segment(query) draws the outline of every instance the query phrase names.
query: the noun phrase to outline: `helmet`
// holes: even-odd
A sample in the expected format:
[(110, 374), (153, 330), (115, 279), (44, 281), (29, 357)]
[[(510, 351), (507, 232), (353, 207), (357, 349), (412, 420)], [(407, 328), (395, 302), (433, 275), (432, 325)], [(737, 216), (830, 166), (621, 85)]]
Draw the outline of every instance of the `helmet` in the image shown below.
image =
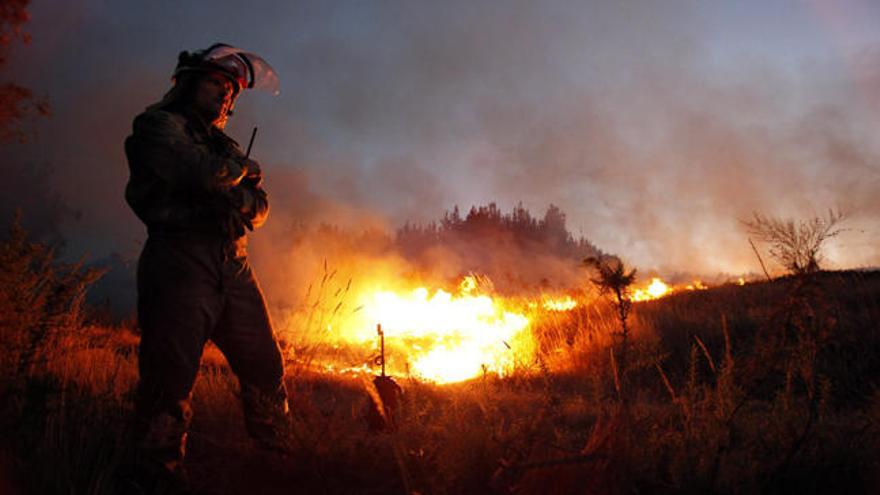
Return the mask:
[(262, 58), (254, 54), (223, 43), (217, 43), (206, 49), (194, 52), (184, 51), (180, 53), (174, 75), (175, 80), (182, 72), (193, 71), (217, 71), (229, 78), (235, 86), (235, 95), (245, 88), (264, 89), (278, 96), (280, 83), (277, 75), (273, 68)]

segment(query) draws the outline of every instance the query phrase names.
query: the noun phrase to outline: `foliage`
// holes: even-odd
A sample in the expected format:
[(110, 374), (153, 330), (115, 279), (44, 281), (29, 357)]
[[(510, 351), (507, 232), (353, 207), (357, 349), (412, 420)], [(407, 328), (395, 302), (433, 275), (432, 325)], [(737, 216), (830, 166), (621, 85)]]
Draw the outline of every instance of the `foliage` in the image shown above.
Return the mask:
[[(32, 90), (11, 82), (0, 83), (0, 143), (14, 141), (24, 142), (27, 136), (20, 126), (29, 115), (49, 116), (50, 111), (48, 102), (34, 97)], [(30, 35), (24, 31), (24, 25), (31, 19), (27, 9), (30, 0), (0, 0), (0, 69), (7, 64), (10, 48), (14, 41), (19, 40), (26, 44), (30, 42)]]
[(12, 83), (0, 83), (0, 142), (8, 142), (12, 141), (25, 142), (28, 137), (20, 125), (28, 116), (33, 115), (46, 116), (50, 115), (48, 102), (34, 98), (33, 92), (28, 88)]
[(31, 0), (2, 0), (0, 3), (0, 66), (4, 65), (7, 60), (7, 51), (10, 44), (17, 39), (25, 43), (30, 42), (30, 36), (24, 32), (23, 27), (30, 19), (30, 15), (26, 9)]
[(822, 250), (828, 241), (844, 231), (838, 226), (845, 217), (840, 211), (829, 210), (827, 217), (816, 216), (806, 220), (783, 219), (755, 212), (752, 219), (743, 222), (749, 234), (769, 245), (770, 255), (780, 264), (792, 274), (812, 273), (819, 270), (822, 259)]
[(52, 345), (63, 331), (78, 327), (81, 322), (81, 311), (86, 289), (101, 276), (102, 272), (95, 269), (84, 269), (81, 263), (68, 264), (56, 261), (54, 250), (46, 244), (30, 241), (20, 222), (20, 214), (17, 214), (6, 238), (0, 242), (0, 361), (4, 378), (8, 380), (30, 375)]
[(636, 274), (636, 269), (628, 270), (620, 258), (607, 256), (605, 257), (593, 257), (585, 259), (584, 263), (595, 271), (595, 277), (591, 278), (592, 283), (599, 288), (601, 293), (610, 293), (613, 297), (620, 328), (619, 336), (620, 340), (619, 361), (614, 359), (613, 348), (611, 353), (614, 370), (615, 386), (621, 399), (626, 397), (623, 383), (629, 370), (628, 363), (630, 340), (630, 330), (627, 322), (632, 306), (630, 287), (635, 280)]

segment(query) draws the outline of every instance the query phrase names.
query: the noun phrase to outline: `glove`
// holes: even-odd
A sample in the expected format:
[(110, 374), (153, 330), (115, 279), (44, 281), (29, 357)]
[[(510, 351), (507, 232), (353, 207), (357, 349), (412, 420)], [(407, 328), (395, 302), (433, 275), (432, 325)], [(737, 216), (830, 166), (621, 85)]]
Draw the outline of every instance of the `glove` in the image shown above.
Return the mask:
[(253, 227), (250, 221), (239, 212), (235, 210), (230, 210), (225, 218), (225, 225), (223, 225), (224, 234), (231, 239), (237, 239), (245, 235), (247, 229), (252, 231)]
[(247, 158), (242, 160), (242, 167), (245, 171), (244, 179), (258, 185), (262, 182), (262, 171), (260, 166), (258, 162), (251, 159)]

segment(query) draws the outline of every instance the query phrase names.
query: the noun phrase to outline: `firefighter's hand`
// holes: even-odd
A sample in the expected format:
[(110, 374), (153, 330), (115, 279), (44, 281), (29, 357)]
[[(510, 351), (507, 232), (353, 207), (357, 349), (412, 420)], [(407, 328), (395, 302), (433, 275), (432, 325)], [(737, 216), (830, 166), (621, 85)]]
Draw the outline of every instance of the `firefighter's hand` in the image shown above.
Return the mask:
[(237, 239), (246, 234), (246, 229), (253, 231), (253, 226), (250, 220), (245, 215), (238, 211), (232, 210), (225, 217), (225, 221), (223, 225), (224, 232), (227, 237), (231, 239)]
[(245, 171), (245, 179), (251, 179), (258, 180), (262, 178), (262, 173), (261, 168), (258, 162), (252, 159), (247, 158), (242, 161), (242, 166)]

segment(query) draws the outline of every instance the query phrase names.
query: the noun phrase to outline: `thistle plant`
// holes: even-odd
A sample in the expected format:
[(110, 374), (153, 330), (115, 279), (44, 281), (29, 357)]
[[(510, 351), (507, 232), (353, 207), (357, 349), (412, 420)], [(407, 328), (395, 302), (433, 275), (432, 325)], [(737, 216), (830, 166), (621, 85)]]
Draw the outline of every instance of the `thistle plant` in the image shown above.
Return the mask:
[(630, 330), (627, 322), (632, 306), (630, 287), (635, 280), (636, 269), (628, 269), (619, 258), (611, 256), (604, 257), (591, 257), (584, 260), (585, 265), (593, 271), (594, 275), (590, 280), (599, 290), (603, 294), (608, 294), (612, 296), (617, 318), (620, 324), (620, 349), (619, 358), (615, 359), (612, 348), (612, 365), (614, 369), (615, 385), (619, 397), (623, 400), (625, 396), (623, 392), (625, 388), (624, 380), (627, 372), (630, 334)]

